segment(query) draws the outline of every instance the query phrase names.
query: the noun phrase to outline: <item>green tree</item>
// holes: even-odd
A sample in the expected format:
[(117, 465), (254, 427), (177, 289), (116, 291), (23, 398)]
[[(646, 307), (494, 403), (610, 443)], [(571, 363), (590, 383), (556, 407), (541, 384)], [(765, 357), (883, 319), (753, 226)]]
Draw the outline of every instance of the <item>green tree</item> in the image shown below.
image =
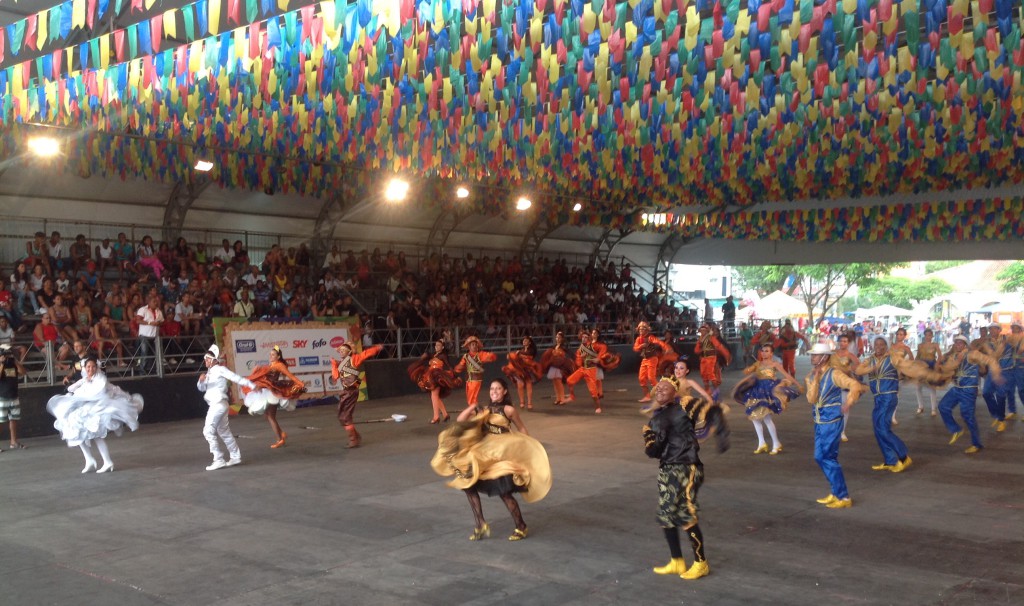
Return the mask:
[(1017, 261), (1004, 268), (996, 277), (1003, 282), (1002, 287), (1003, 292), (1010, 292), (1024, 290), (1024, 262)]
[(877, 279), (860, 289), (860, 303), (866, 307), (872, 307), (884, 304), (888, 304), (909, 309), (917, 302), (926, 300), (936, 296), (953, 292), (953, 287), (941, 279), (933, 278), (915, 280), (890, 276), (886, 276)]
[(857, 263), (837, 264), (747, 267), (734, 267), (736, 280), (745, 288), (757, 290), (762, 296), (780, 289), (803, 301), (806, 306), (810, 325), (815, 326), (820, 318), (826, 316), (847, 293), (855, 286), (863, 288), (902, 264)]

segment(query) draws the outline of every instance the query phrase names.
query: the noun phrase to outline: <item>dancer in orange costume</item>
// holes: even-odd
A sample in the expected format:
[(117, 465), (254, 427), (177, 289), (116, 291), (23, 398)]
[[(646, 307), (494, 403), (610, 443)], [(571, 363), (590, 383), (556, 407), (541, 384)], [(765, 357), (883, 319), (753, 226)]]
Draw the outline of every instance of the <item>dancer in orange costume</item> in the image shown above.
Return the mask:
[(600, 414), (602, 410), (601, 405), (601, 394), (597, 384), (597, 376), (598, 364), (601, 357), (608, 350), (604, 344), (592, 344), (590, 333), (584, 331), (580, 333), (581, 344), (576, 353), (576, 371), (566, 379), (567, 384), (574, 385), (581, 380), (585, 380), (589, 391), (594, 401), (596, 414)]
[(760, 325), (758, 330), (751, 339), (751, 347), (755, 354), (760, 350), (760, 347), (766, 344), (770, 345), (774, 348), (776, 338), (772, 331), (771, 324), (769, 320), (764, 320)]
[(599, 344), (604, 346), (605, 352), (598, 358), (597, 378), (597, 382), (599, 397), (603, 399), (603, 384), (605, 371), (611, 371), (618, 367), (621, 362), (621, 355), (607, 351), (607, 347), (601, 339), (600, 331), (596, 328), (591, 331), (591, 341), (595, 346)]
[(803, 340), (806, 345), (810, 346), (808, 339), (793, 327), (791, 321), (787, 319), (780, 330), (779, 337), (775, 342), (775, 348), (781, 352), (782, 362), (783, 369), (792, 376), (796, 375), (795, 366), (795, 358), (796, 352), (799, 346), (799, 340)]
[(523, 340), (522, 349), (508, 354), (508, 364), (502, 368), (503, 373), (516, 384), (519, 397), (519, 407), (532, 410), (533, 384), (539, 381), (543, 375), (540, 365), (535, 360), (537, 353), (536, 345), (530, 336), (525, 336)]
[(338, 399), (338, 421), (347, 432), (349, 439), (348, 448), (355, 448), (361, 445), (361, 436), (355, 428), (353, 419), (355, 406), (359, 396), (359, 389), (361, 382), (360, 372), (358, 368), (365, 360), (376, 355), (382, 350), (381, 346), (372, 346), (365, 349), (360, 353), (353, 353), (352, 344), (346, 343), (336, 348), (337, 353), (341, 356), (341, 360), (331, 360), (333, 381), (341, 381), (342, 392)]
[(430, 393), (433, 416), (430, 423), (436, 424), (442, 421), (447, 422), (450, 417), (444, 405), (443, 398), (450, 394), (452, 389), (461, 385), (461, 380), (453, 374), (447, 356), (447, 347), (444, 340), (438, 339), (435, 343), (435, 352), (431, 353), (424, 353), (420, 359), (408, 367), (408, 373), (410, 377), (422, 390)]
[(476, 406), (484, 375), (484, 364), (495, 361), (497, 357), (493, 353), (482, 351), (482, 342), (477, 336), (469, 336), (462, 346), (468, 349), (454, 369), (454, 373), (458, 374), (464, 371), (467, 373), (466, 384), (467, 407)]
[(716, 403), (719, 399), (718, 388), (721, 384), (721, 367), (719, 363), (719, 355), (723, 358), (725, 366), (731, 362), (731, 354), (718, 338), (712, 325), (707, 323), (700, 327), (698, 334), (698, 340), (695, 347), (695, 354), (700, 358), (700, 372), (705, 391), (711, 394)]
[(251, 415), (264, 414), (273, 431), (277, 440), (270, 448), (279, 448), (285, 446), (287, 435), (281, 428), (276, 417), (279, 408), (290, 411), (295, 409), (296, 401), (300, 395), (306, 391), (305, 384), (289, 371), (280, 348), (275, 345), (271, 351), (269, 365), (257, 367), (247, 378), (257, 386), (253, 391), (243, 386), (242, 390), (245, 395), (245, 403)]
[(555, 392), (555, 406), (562, 405), (574, 399), (572, 395), (570, 386), (569, 395), (566, 399), (563, 379), (569, 377), (575, 370), (575, 366), (569, 355), (565, 338), (562, 332), (556, 333), (554, 347), (543, 354), (541, 361), (542, 371), (552, 380)]
[(651, 334), (650, 325), (646, 322), (640, 322), (637, 327), (638, 334), (632, 350), (640, 354), (642, 359), (638, 376), (639, 382), (643, 392), (643, 396), (638, 402), (651, 402), (651, 391), (658, 381), (657, 374), (662, 355), (671, 348), (665, 343)]

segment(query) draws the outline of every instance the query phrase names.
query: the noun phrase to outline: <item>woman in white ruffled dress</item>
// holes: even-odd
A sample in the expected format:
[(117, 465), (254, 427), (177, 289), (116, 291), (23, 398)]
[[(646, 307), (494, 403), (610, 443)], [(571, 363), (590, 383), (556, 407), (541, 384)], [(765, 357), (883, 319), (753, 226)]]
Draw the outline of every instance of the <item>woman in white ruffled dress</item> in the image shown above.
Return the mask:
[[(97, 361), (93, 358), (87, 358), (82, 368), (83, 378), (67, 388), (69, 393), (52, 397), (47, 404), (47, 411), (56, 418), (54, 426), (70, 447), (79, 446), (83, 453), (86, 464), (81, 473), (93, 472), (102, 473), (115, 470), (105, 439), (109, 433), (121, 435), (125, 426), (133, 432), (139, 427), (138, 418), (144, 403), (140, 394), (129, 394), (120, 388), (109, 383), (105, 374), (99, 370)], [(98, 468), (91, 449), (94, 442), (104, 464)]]

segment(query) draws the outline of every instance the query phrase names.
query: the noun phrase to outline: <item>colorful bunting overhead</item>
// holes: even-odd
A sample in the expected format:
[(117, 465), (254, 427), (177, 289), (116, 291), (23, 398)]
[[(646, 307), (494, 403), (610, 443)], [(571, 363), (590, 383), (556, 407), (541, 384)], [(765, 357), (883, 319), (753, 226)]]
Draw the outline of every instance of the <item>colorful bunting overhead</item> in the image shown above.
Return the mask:
[[(267, 19), (271, 11), (289, 8), (287, 1), (202, 0), (183, 8), (158, 12), (129, 27), (61, 51), (0, 70), (0, 121), (8, 128), (0, 150), (6, 156), (20, 149), (11, 124), (37, 122), (115, 133), (130, 132), (141, 140), (89, 134), (78, 141), (90, 151), (70, 160), (78, 173), (137, 176), (168, 181), (186, 179), (197, 148), (218, 157), (221, 186), (328, 196), (354, 175), (382, 170), (508, 187), (527, 184), (555, 200), (585, 199), (584, 210), (574, 215), (564, 203), (545, 208), (557, 221), (581, 223), (638, 222), (632, 209), (666, 210), (690, 206), (742, 207), (762, 202), (887, 195), (1002, 185), (1024, 181), (1022, 8), (1009, 0), (627, 0), (544, 0), (507, 2), (463, 0), (322, 2)], [(711, 214), (732, 237), (762, 237), (769, 225), (729, 227), (729, 221), (774, 221), (773, 213)], [(8, 55), (30, 37), (24, 28), (5, 28)], [(48, 15), (48, 37), (66, 30), (63, 7), (58, 22)], [(482, 211), (501, 212), (481, 195)], [(935, 230), (922, 229), (914, 236), (930, 239)], [(38, 45), (40, 16), (31, 32)], [(68, 12), (67, 27), (82, 20)]]

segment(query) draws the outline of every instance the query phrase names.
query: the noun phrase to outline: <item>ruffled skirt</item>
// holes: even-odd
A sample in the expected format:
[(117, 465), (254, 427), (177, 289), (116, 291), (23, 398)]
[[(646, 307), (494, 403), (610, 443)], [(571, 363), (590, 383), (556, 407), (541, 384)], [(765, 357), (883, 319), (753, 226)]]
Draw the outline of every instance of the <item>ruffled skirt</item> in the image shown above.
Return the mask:
[(107, 437), (111, 433), (120, 436), (126, 426), (131, 432), (139, 428), (138, 417), (143, 408), (144, 402), (140, 394), (129, 394), (116, 386), (109, 385), (104, 393), (96, 396), (84, 397), (67, 394), (54, 396), (47, 402), (47, 411), (56, 418), (54, 426), (70, 447), (77, 446), (88, 440)]
[(733, 396), (735, 401), (743, 406), (748, 417), (755, 420), (760, 420), (771, 414), (780, 414), (786, 409), (788, 402), (797, 397), (800, 392), (791, 385), (784, 385), (781, 381), (770, 379), (757, 379), (753, 374), (740, 381), (734, 390)]
[(262, 388), (251, 391), (245, 395), (244, 402), (250, 414), (256, 416), (264, 414), (268, 405), (277, 405), (281, 410), (290, 411), (294, 411), (296, 407), (297, 399), (282, 399), (272, 390), (266, 388)]

